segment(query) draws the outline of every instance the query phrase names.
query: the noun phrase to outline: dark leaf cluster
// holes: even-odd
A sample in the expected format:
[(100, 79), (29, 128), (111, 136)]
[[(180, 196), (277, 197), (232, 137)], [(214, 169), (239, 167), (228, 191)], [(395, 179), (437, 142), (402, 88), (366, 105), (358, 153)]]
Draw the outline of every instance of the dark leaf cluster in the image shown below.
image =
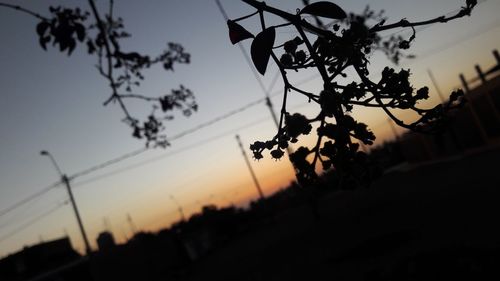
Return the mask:
[(89, 12), (82, 12), (79, 8), (73, 9), (58, 7), (54, 7), (50, 6), (49, 10), (51, 14), (51, 19), (44, 19), (39, 22), (36, 27), (36, 31), (39, 37), (40, 46), (45, 50), (47, 49), (47, 44), (52, 43), (53, 46), (58, 45), (61, 52), (67, 51), (69, 56), (73, 52), (79, 42), (80, 43), (86, 39), (86, 28), (84, 25), (90, 14)]
[[(369, 67), (370, 55), (375, 51), (383, 51), (396, 65), (403, 57), (412, 57), (404, 54), (416, 37), (415, 26), (444, 22), (470, 14), (477, 1), (470, 1), (455, 15), (418, 22), (410, 22), (404, 19), (392, 24), (387, 24), (383, 12), (376, 13), (368, 7), (361, 14), (345, 13), (342, 8), (331, 2), (321, 1), (310, 4), (304, 0), (305, 7), (293, 14), (254, 0), (242, 0), (256, 9), (254, 13), (228, 22), (230, 40), (234, 44), (242, 40), (251, 39), (251, 56), (256, 69), (264, 76), (270, 59), (278, 66), (284, 83), (284, 93), (278, 132), (271, 140), (254, 142), (250, 147), (256, 159), (261, 159), (266, 149), (274, 159), (281, 159), (291, 143), (296, 143), (301, 135), (307, 135), (316, 127), (317, 143), (312, 147), (301, 146), (289, 156), (294, 165), (298, 180), (307, 184), (316, 179), (316, 172), (318, 163), (326, 170), (335, 171), (341, 179), (339, 182), (355, 182), (360, 185), (366, 185), (375, 174), (366, 154), (360, 150), (360, 144), (372, 145), (376, 137), (366, 124), (353, 119), (348, 113), (356, 106), (381, 108), (396, 124), (411, 130), (423, 132), (432, 132), (444, 128), (449, 111), (463, 104), (463, 91), (452, 92), (448, 103), (429, 108), (419, 108), (419, 102), (429, 98), (429, 90), (426, 86), (416, 89), (410, 83), (411, 74), (409, 70), (402, 69), (398, 71), (389, 67), (384, 68), (381, 74), (381, 79), (377, 82), (371, 80)], [(288, 80), (287, 70), (299, 71), (303, 69), (315, 69), (323, 81), (323, 88), (319, 94), (309, 92), (296, 86)], [(302, 114), (288, 112), (286, 106), (287, 96), (293, 93), (303, 95), (308, 101), (317, 103), (320, 111), (316, 117), (308, 119)], [(261, 31), (254, 35), (237, 22), (258, 14), (261, 24)], [(276, 30), (286, 26), (293, 26), (297, 32), (295, 36), (282, 42), (276, 42)], [(420, 117), (412, 123), (406, 123), (396, 117), (393, 110), (406, 110), (416, 112)], [(401, 30), (409, 27), (413, 33), (407, 38), (400, 36), (382, 36), (379, 32), (389, 30)], [(273, 26), (266, 26), (265, 18), (266, 13), (282, 18), (284, 23)], [(347, 70), (354, 71), (357, 77), (353, 77), (350, 83), (342, 84), (338, 78), (347, 78)], [(324, 19), (333, 20), (330, 24), (324, 24)], [(311, 15), (314, 23), (308, 21)]]
[(114, 1), (109, 1), (109, 8), (106, 14), (101, 14), (97, 8), (94, 0), (89, 0), (89, 11), (85, 11), (80, 8), (49, 7), (49, 16), (45, 17), (21, 7), (5, 4), (1, 6), (23, 11), (35, 17), (40, 20), (36, 27), (40, 45), (45, 51), (50, 44), (58, 47), (59, 51), (66, 52), (70, 56), (78, 45), (84, 45), (88, 54), (96, 57), (98, 71), (109, 83), (111, 90), (110, 97), (104, 102), (104, 106), (111, 102), (118, 103), (125, 115), (124, 121), (132, 127), (134, 137), (145, 138), (148, 145), (152, 143), (163, 146), (166, 144), (161, 120), (173, 119), (171, 115), (166, 115), (158, 117), (153, 114), (148, 116), (141, 122), (130, 112), (126, 105), (125, 99), (139, 99), (152, 103), (153, 108), (161, 108), (163, 113), (172, 110), (180, 110), (185, 116), (189, 116), (198, 109), (191, 91), (183, 86), (179, 89), (173, 89), (171, 94), (161, 97), (149, 97), (135, 92), (145, 78), (144, 71), (155, 65), (159, 65), (168, 71), (173, 71), (176, 64), (190, 64), (190, 54), (185, 51), (181, 44), (170, 42), (159, 55), (153, 56), (134, 50), (126, 50), (123, 39), (131, 36), (125, 29), (123, 18), (113, 16)]
[[(139, 120), (132, 118), (126, 120), (133, 129), (133, 136), (139, 139), (146, 138), (146, 146), (152, 145), (165, 147), (165, 146), (169, 145), (166, 135), (160, 133), (165, 129), (161, 120), (170, 120), (174, 119), (174, 115), (164, 115), (161, 117), (156, 116), (155, 112), (158, 107), (154, 107), (153, 112), (149, 115), (147, 120), (141, 123)], [(172, 89), (171, 93), (158, 98), (158, 101), (160, 105), (161, 112), (165, 114), (172, 111), (177, 110), (181, 111), (184, 116), (189, 117), (198, 110), (198, 106), (195, 100), (194, 94), (188, 89), (181, 85), (179, 89)]]

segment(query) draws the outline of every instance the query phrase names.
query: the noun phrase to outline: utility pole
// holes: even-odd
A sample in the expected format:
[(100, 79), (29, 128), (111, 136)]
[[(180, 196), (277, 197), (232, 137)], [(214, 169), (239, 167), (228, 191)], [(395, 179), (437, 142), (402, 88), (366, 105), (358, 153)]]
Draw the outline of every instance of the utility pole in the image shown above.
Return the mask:
[(112, 232), (111, 228), (111, 224), (108, 217), (103, 217), (103, 222), (104, 230), (111, 233)]
[(187, 220), (186, 219), (184, 214), (183, 209), (181, 205), (179, 203), (175, 198), (173, 195), (169, 194), (170, 199), (177, 205), (179, 213), (180, 213), (181, 219), (183, 221)]
[(459, 74), (459, 77), (461, 81), (463, 87), (465, 91), (465, 93), (469, 93), (470, 91), (470, 89), (467, 81), (464, 75), (464, 74), (460, 73), (462, 74)]
[(84, 242), (85, 246), (85, 250), (88, 256), (91, 252), (91, 250), (89, 242), (82, 222), (76, 203), (71, 189), (70, 182), (67, 176), (66, 175), (62, 175), (62, 179), (65, 184), (68, 194), (70, 198), (70, 201), (74, 210), (75, 214)]
[[(484, 144), (488, 144), (489, 143), (489, 139), (487, 134), (479, 118), (476, 108), (475, 108), (473, 99), (472, 99), (470, 100), (469, 100), (466, 107), (467, 107), (471, 115), (475, 125), (479, 132), (479, 134)], [(470, 89), (467, 81), (464, 75), (461, 73), (459, 77), (465, 90), (465, 93), (468, 94), (470, 93)]]
[[(263, 92), (265, 95), (266, 104), (271, 114), (271, 116), (278, 130), (280, 130), (279, 125), (279, 121), (274, 110), (273, 105), (270, 99), (269, 92), (265, 87), (259, 75), (256, 71), (250, 58), (244, 46), (239, 42), (237, 43), (246, 61)], [(219, 0), (215, 0), (220, 12), (226, 21), (229, 20), (228, 16)], [(289, 145), (286, 149), (286, 154), (287, 152), (289, 158), (293, 152)], [(295, 174), (296, 170), (294, 163), (290, 161), (294, 170)]]
[(394, 127), (393, 120), (390, 118), (388, 118), (387, 121), (391, 129), (393, 134), (394, 134), (396, 142), (397, 141), (399, 141), (399, 135), (397, 131), (395, 125)]
[(82, 237), (84, 243), (86, 255), (90, 255), (91, 251), (90, 245), (83, 225), (72, 191), (69, 178), (64, 174), (63, 174), (52, 155), (47, 151), (44, 150), (39, 153), (43, 156), (45, 156), (49, 157), (59, 174), (61, 178), (61, 181), (64, 183), (68, 193), (77, 221)]
[(131, 214), (127, 214), (127, 220), (131, 228), (131, 230), (134, 237), (137, 232), (137, 229), (130, 215)]
[[(433, 74), (429, 68), (427, 71), (430, 78), (441, 100), (441, 103), (444, 104), (446, 100)], [(449, 126), (449, 131), (451, 135), (452, 140), (456, 147), (460, 150), (462, 150), (462, 145), (457, 137), (457, 135), (453, 126)]]
[(427, 69), (428, 74), (439, 96), (442, 103), (446, 102), (445, 101), (444, 95), (443, 95), (433, 74), (430, 69)]
[(244, 158), (251, 175), (258, 192), (261, 200), (265, 198), (263, 194), (262, 190), (258, 181), (253, 170), (249, 160), (242, 143), (240, 138), (239, 135), (236, 135), (236, 139), (242, 152)]
[(127, 235), (125, 229), (124, 231), (123, 226), (121, 229), (124, 241), (126, 243), (129, 239)]
[[(279, 123), (278, 119), (274, 110), (274, 108), (271, 101), (269, 96), (267, 92), (265, 92), (266, 96), (266, 105), (267, 105), (269, 109), (274, 122), (278, 130), (280, 130)], [(290, 157), (290, 156), (293, 152), (289, 145), (286, 148), (287, 155)], [(295, 165), (290, 161), (291, 162), (295, 173)]]

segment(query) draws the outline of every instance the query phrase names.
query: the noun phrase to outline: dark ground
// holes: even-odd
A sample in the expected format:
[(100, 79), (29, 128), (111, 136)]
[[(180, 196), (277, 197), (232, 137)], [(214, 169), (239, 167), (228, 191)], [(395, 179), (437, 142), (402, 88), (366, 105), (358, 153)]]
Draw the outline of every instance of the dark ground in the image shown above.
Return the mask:
[(499, 216), (500, 212), (500, 172), (498, 162), (500, 155), (500, 149), (491, 149), (465, 154), (459, 157), (415, 166), (402, 166), (387, 173), (368, 190), (345, 191), (333, 193), (321, 199), (319, 207), (322, 218), (315, 220), (310, 209), (306, 206), (282, 212), (269, 220), (261, 227), (233, 240), (192, 265), (184, 280), (500, 280), (500, 256), (499, 252), (500, 240)]

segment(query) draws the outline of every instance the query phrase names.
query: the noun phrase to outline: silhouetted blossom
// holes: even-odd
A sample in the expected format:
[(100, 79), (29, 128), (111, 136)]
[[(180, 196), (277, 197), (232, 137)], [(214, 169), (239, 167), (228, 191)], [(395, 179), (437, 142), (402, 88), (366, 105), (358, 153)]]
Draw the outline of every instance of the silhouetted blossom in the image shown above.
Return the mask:
[(113, 16), (114, 1), (109, 1), (109, 7), (104, 15), (97, 9), (94, 0), (88, 1), (90, 11), (83, 10), (79, 7), (73, 8), (68, 8), (60, 6), (55, 7), (49, 6), (49, 16), (44, 16), (22, 7), (0, 2), (0, 6), (17, 10), (38, 18), (39, 22), (36, 26), (36, 32), (39, 38), (39, 45), (46, 50), (49, 45), (58, 46), (59, 51), (66, 52), (70, 56), (78, 45), (84, 45), (87, 53), (97, 58), (97, 68), (99, 72), (109, 83), (111, 93), (104, 105), (114, 102), (118, 103), (125, 115), (124, 122), (130, 126), (133, 131), (132, 135), (137, 138), (145, 138), (147, 145), (164, 146), (169, 145), (163, 132), (162, 120), (170, 120), (174, 117), (170, 115), (158, 117), (153, 113), (147, 116), (146, 120), (141, 122), (126, 108), (125, 99), (139, 99), (153, 103), (153, 110), (159, 106), (163, 112), (174, 110), (180, 110), (185, 116), (189, 116), (198, 109), (191, 91), (183, 86), (162, 97), (150, 97), (140, 94), (136, 94), (136, 89), (146, 77), (142, 73), (154, 65), (159, 65), (168, 71), (173, 71), (175, 64), (190, 64), (190, 56), (179, 43), (169, 42), (164, 50), (158, 56), (152, 56), (134, 51), (126, 51), (122, 43), (122, 39), (132, 36), (125, 30), (123, 18)]
[[(255, 8), (256, 12), (228, 22), (231, 42), (252, 38), (252, 33), (236, 22), (254, 16), (260, 16), (261, 28), (251, 43), (251, 53), (253, 62), (258, 71), (264, 75), (270, 58), (274, 60), (280, 71), (284, 84), (284, 93), (278, 132), (273, 138), (265, 142), (257, 141), (250, 146), (255, 159), (262, 159), (264, 150), (269, 150), (273, 159), (280, 159), (290, 142), (295, 143), (301, 135), (309, 135), (315, 123), (317, 139), (316, 145), (311, 148), (301, 147), (289, 156), (294, 165), (298, 180), (303, 183), (310, 183), (317, 178), (315, 168), (320, 162), (324, 170), (331, 169), (338, 173), (343, 182), (369, 183), (371, 175), (379, 174), (371, 170), (365, 153), (359, 151), (359, 143), (372, 145), (376, 137), (367, 125), (352, 118), (349, 114), (355, 106), (379, 107), (398, 125), (414, 131), (431, 133), (442, 129), (446, 123), (448, 111), (463, 104), (463, 94), (461, 90), (452, 93), (448, 102), (428, 109), (418, 108), (418, 102), (429, 98), (429, 87), (422, 87), (417, 90), (410, 82), (411, 72), (407, 69), (396, 70), (385, 66), (377, 83), (369, 78), (369, 56), (375, 51), (383, 51), (393, 63), (398, 64), (401, 59), (414, 57), (405, 53), (415, 39), (415, 26), (443, 22), (469, 15), (478, 2), (469, 0), (455, 15), (439, 17), (421, 22), (411, 22), (405, 19), (389, 25), (383, 11), (376, 13), (368, 7), (360, 14), (347, 13), (340, 7), (334, 3), (323, 1), (310, 4), (304, 0), (305, 7), (293, 14), (254, 0), (242, 0), (247, 4)], [(299, 71), (313, 67), (320, 75), (323, 81), (323, 89), (317, 94), (309, 92), (294, 85), (288, 80), (287, 70)], [(310, 119), (299, 113), (289, 112), (286, 107), (287, 95), (292, 91), (304, 95), (308, 100), (317, 103), (321, 112), (315, 117)], [(396, 117), (391, 111), (401, 109), (416, 112), (420, 117), (412, 123), (406, 123)], [(381, 37), (378, 32), (400, 28), (411, 28), (412, 34), (407, 39), (400, 36)], [(277, 29), (290, 26), (296, 29), (296, 34), (282, 42), (275, 42)], [(281, 18), (284, 22), (273, 26), (266, 25), (266, 13)], [(347, 78), (346, 70), (352, 70), (358, 75), (346, 84), (337, 83), (339, 77)], [(322, 18), (334, 19), (330, 25), (324, 24)], [(309, 23), (310, 15), (314, 19), (314, 23)]]

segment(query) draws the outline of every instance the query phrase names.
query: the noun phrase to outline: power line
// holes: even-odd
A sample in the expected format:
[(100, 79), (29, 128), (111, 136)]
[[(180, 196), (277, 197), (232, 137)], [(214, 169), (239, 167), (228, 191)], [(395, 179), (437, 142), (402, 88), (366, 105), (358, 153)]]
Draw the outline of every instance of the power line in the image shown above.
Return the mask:
[(80, 172), (76, 173), (69, 177), (70, 181), (71, 180), (77, 177), (83, 176), (96, 171), (104, 168), (122, 161), (127, 159), (138, 155), (143, 153), (149, 149), (146, 146), (145, 148), (139, 149), (123, 155), (113, 159), (87, 169)]
[[(232, 116), (242, 112), (248, 109), (265, 101), (265, 99), (263, 98), (249, 103), (241, 107), (226, 113), (206, 122), (200, 124), (194, 127), (177, 134), (167, 139), (171, 141), (179, 139), (195, 132), (202, 129), (224, 120)], [(141, 154), (149, 149), (147, 147), (123, 155), (98, 165), (92, 167), (80, 172), (76, 173), (69, 177), (72, 180), (77, 177), (80, 177), (102, 169), (117, 163)]]
[(277, 71), (276, 71), (275, 75), (271, 81), (271, 82), (267, 90), (267, 93), (271, 92), (271, 91), (274, 87), (277, 82), (279, 77), (280, 77), (281, 74), (279, 70)]
[(1, 237), (0, 238), (0, 242), (1, 242), (7, 239), (23, 230), (28, 227), (39, 221), (43, 218), (49, 215), (54, 212), (68, 203), (67, 199), (65, 202), (60, 203), (54, 207), (43, 213), (35, 217), (29, 221), (17, 228), (11, 232)]
[[(233, 135), (240, 130), (248, 128), (264, 122), (269, 120), (269, 118), (262, 118), (246, 124), (242, 126), (232, 129), (221, 134), (210, 137), (202, 140), (193, 144), (171, 152), (143, 161), (106, 173), (97, 176), (84, 181), (78, 182), (74, 184), (75, 187), (79, 187), (111, 176), (149, 164), (158, 161), (168, 158), (175, 155), (204, 145), (221, 138), (225, 137), (229, 135)], [(296, 108), (301, 107), (309, 103), (302, 103), (291, 107)]]
[(32, 203), (19, 211), (21, 212), (18, 212), (9, 217), (1, 224), (0, 225), (0, 230), (13, 224), (14, 223), (18, 222), (24, 217), (28, 216), (30, 208), (36, 204), (41, 198), (42, 197), (37, 197), (30, 202)]
[[(416, 57), (418, 59), (423, 59), (423, 58), (435, 55), (442, 51), (446, 50), (463, 42), (469, 41), (486, 33), (493, 29), (500, 27), (500, 21), (496, 21), (491, 24), (486, 26), (485, 27), (485, 28), (478, 30), (476, 30), (464, 35), (451, 42), (428, 50), (424, 52)], [(406, 64), (401, 64), (404, 65)]]
[(42, 196), (43, 195), (52, 189), (56, 187), (61, 184), (61, 182), (57, 182), (53, 184), (44, 188), (37, 192), (19, 201), (4, 209), (0, 211), (0, 217), (5, 215), (6, 214), (23, 205), (33, 200), (38, 197)]
[[(76, 187), (100, 180), (107, 177), (133, 169), (137, 168), (144, 165), (170, 157), (182, 152), (187, 151), (229, 135), (231, 135), (240, 130), (248, 128), (269, 120), (269, 118), (262, 118), (225, 132), (202, 140), (186, 147), (173, 151), (167, 153), (163, 155), (156, 157), (119, 169), (106, 173), (84, 181), (78, 182), (74, 185)], [(198, 130), (214, 124), (216, 119), (220, 121), (222, 120), (221, 115), (208, 122), (198, 125)], [(319, 77), (318, 75), (314, 75), (296, 83), (298, 85), (303, 84), (311, 81)], [(177, 139), (187, 135), (186, 131), (192, 132), (197, 131), (193, 128), (176, 135)], [(310, 103), (306, 102), (290, 107), (293, 108), (299, 108)], [(225, 114), (226, 118), (243, 111), (241, 110), (232, 114)], [(276, 91), (271, 97), (279, 95), (282, 91)], [(257, 104), (265, 99), (262, 99), (252, 102)]]
[[(259, 75), (253, 66), (253, 64), (244, 46), (239, 42), (237, 44), (251, 70), (259, 85), (262, 91), (265, 93), (266, 97), (269, 97), (269, 93), (266, 90), (266, 88), (261, 80)], [(218, 8), (222, 15), (225, 21), (229, 20), (228, 16), (219, 0), (215, 0), (216, 3)]]
[(106, 173), (97, 176), (84, 181), (78, 182), (73, 185), (77, 187), (93, 182), (109, 177), (116, 174), (120, 173), (143, 166), (153, 162), (159, 161), (173, 156), (186, 151), (196, 148), (200, 146), (205, 145), (218, 139), (225, 137), (229, 135), (233, 135), (237, 131), (251, 127), (268, 120), (270, 118), (263, 118), (239, 127), (225, 132), (199, 141), (187, 146), (174, 151), (171, 151), (159, 156), (146, 160)]
[[(191, 145), (174, 151), (169, 152), (164, 155), (131, 165), (124, 168), (120, 169), (80, 182), (76, 183), (75, 186), (79, 186), (119, 173), (141, 166), (145, 164), (163, 159), (177, 154), (184, 151), (189, 150), (196, 147), (210, 142), (228, 135), (234, 133), (234, 131), (246, 128), (262, 122), (268, 120), (268, 117), (263, 119), (259, 119), (257, 122), (253, 122), (224, 133), (202, 140)], [(185, 131), (181, 133), (169, 140), (178, 139), (196, 131), (211, 125), (217, 122), (230, 117), (231, 116), (244, 110), (243, 107), (238, 109), (199, 125), (194, 128)], [(129, 158), (130, 157), (119, 157), (107, 162), (113, 161), (112, 165)], [(262, 99), (246, 105), (245, 108), (246, 109), (259, 103), (265, 100)], [(94, 168), (89, 169), (85, 170), (87, 171), (92, 169), (92, 173), (98, 170), (96, 165)], [(109, 166), (110, 165), (101, 165), (100, 169)], [(121, 158), (123, 158), (119, 161), (114, 161)], [(75, 176), (71, 177), (75, 179)], [(133, 156), (140, 154), (138, 153)]]
[[(261, 98), (229, 112), (211, 119), (211, 120), (179, 133), (168, 139), (170, 141), (179, 139), (207, 127), (240, 113), (248, 109), (265, 101), (265, 98)], [(75, 174), (70, 177), (72, 179), (89, 174), (90, 173), (104, 168), (140, 154), (149, 149), (144, 148), (123, 155)], [(297, 86), (304, 84), (320, 77), (316, 74), (306, 78), (296, 83)], [(232, 131), (206, 139), (201, 142), (211, 141), (235, 132), (232, 129)], [(270, 94), (270, 97), (274, 97), (279, 95), (283, 92), (280, 90)], [(242, 129), (255, 125), (255, 122), (251, 123), (237, 128)], [(107, 174), (111, 175), (129, 169), (125, 168)], [(268, 118), (258, 119), (256, 123), (260, 123), (269, 119)], [(275, 78), (271, 84), (270, 89), (273, 87), (277, 79)], [(86, 184), (87, 180), (86, 181), (78, 183), (77, 185)], [(93, 177), (89, 182), (96, 181)], [(180, 149), (183, 151), (186, 149)], [(101, 178), (99, 175), (97, 178)]]
[[(214, 118), (214, 119), (198, 125), (192, 128), (182, 132), (168, 139), (170, 141), (180, 138), (199, 130), (214, 124), (246, 110), (265, 101), (267, 99), (263, 98), (249, 103), (237, 109), (231, 111), (227, 113)], [(304, 84), (318, 78), (320, 75), (315, 74), (300, 81), (295, 84), (298, 86)], [(274, 97), (282, 94), (282, 89), (269, 94), (269, 97)], [(271, 90), (276, 82), (279, 76), (276, 75), (271, 84), (268, 90)]]
[[(40, 213), (40, 206), (41, 205), (33, 205), (40, 201), (41, 197), (37, 197), (37, 198), (33, 200), (30, 204), (21, 209), (13, 215), (8, 217), (0, 226), (0, 234), (6, 229), (21, 224), (30, 218)], [(66, 200), (67, 196), (58, 197), (58, 200), (55, 202), (60, 202)], [(42, 207), (47, 207), (47, 205), (43, 205)], [(48, 205), (54, 205), (53, 204)]]
[(211, 120), (204, 123), (198, 125), (192, 128), (182, 132), (168, 139), (170, 141), (180, 138), (192, 133), (201, 129), (209, 126), (242, 112), (252, 107), (265, 101), (265, 98), (264, 98), (251, 102), (244, 106), (237, 109), (231, 111), (223, 115), (217, 117)]

